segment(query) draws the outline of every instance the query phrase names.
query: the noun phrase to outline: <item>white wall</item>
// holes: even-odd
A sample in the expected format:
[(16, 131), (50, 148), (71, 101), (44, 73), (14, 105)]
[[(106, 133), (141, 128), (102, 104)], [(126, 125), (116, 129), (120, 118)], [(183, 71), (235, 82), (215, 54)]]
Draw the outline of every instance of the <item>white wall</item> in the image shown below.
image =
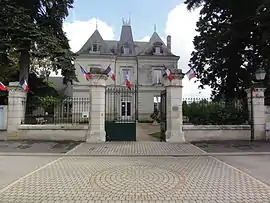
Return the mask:
[(217, 141), (228, 140), (250, 140), (250, 126), (248, 125), (216, 125), (218, 126), (212, 125), (183, 125), (183, 129), (185, 137), (186, 142), (199, 141), (204, 141), (213, 140)]
[(7, 130), (7, 107), (9, 106), (5, 105), (0, 105), (0, 123), (1, 121), (0, 126), (0, 130)]

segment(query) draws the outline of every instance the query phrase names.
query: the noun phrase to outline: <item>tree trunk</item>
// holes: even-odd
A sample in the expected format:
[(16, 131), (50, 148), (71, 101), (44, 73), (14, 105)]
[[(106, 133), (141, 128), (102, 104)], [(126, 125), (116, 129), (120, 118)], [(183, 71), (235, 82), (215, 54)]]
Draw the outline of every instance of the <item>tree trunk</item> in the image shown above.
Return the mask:
[(30, 41), (26, 42), (23, 48), (20, 53), (19, 63), (20, 71), (19, 81), (22, 81), (20, 80), (25, 79), (28, 83), (28, 79), (30, 64)]

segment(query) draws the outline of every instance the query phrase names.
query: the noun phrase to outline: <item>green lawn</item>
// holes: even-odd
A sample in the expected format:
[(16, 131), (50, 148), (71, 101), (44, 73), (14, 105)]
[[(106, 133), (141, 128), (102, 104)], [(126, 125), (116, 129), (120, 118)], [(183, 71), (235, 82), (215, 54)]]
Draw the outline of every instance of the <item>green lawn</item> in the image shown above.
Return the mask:
[(160, 132), (161, 131), (157, 132), (151, 133), (149, 135), (158, 139), (160, 139), (160, 135), (161, 137)]

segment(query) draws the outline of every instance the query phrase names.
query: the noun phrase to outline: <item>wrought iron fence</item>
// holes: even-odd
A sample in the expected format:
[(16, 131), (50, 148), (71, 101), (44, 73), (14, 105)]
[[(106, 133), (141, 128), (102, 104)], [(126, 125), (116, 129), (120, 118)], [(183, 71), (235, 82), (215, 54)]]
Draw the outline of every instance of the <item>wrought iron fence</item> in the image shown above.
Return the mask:
[(211, 99), (206, 97), (186, 97), (182, 99), (184, 103), (185, 102), (188, 104), (196, 102), (196, 103), (202, 101), (211, 101)]
[(126, 122), (135, 122), (136, 120), (137, 106), (137, 90), (136, 86), (129, 89), (125, 86), (114, 86), (112, 87), (107, 87), (105, 97), (106, 97), (105, 102), (106, 100), (105, 111), (105, 119), (106, 121), (117, 122), (125, 123)]
[(183, 122), (187, 124), (202, 125), (232, 125), (249, 124), (249, 117), (247, 99), (240, 100), (227, 102), (223, 101), (211, 101), (205, 99), (201, 100), (197, 100), (190, 102), (183, 101)]
[(58, 99), (51, 97), (42, 97), (40, 98), (28, 98), (26, 106), (26, 110), (24, 123), (27, 124), (79, 124), (88, 123), (89, 111), (89, 98), (72, 98)]

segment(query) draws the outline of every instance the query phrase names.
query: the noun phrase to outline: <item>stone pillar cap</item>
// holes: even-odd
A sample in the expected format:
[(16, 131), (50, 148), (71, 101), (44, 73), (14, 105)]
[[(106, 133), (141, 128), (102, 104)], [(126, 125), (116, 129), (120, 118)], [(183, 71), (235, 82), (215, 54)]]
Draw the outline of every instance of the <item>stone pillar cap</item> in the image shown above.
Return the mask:
[[(174, 79), (183, 79), (185, 75), (182, 71), (182, 69), (175, 69), (171, 71), (172, 75), (173, 75)], [(165, 78), (168, 78), (167, 74), (166, 73), (162, 76)]]
[(13, 82), (9, 82), (9, 85), (7, 86), (12, 87), (16, 87), (20, 86), (20, 85), (19, 81), (15, 81)]

